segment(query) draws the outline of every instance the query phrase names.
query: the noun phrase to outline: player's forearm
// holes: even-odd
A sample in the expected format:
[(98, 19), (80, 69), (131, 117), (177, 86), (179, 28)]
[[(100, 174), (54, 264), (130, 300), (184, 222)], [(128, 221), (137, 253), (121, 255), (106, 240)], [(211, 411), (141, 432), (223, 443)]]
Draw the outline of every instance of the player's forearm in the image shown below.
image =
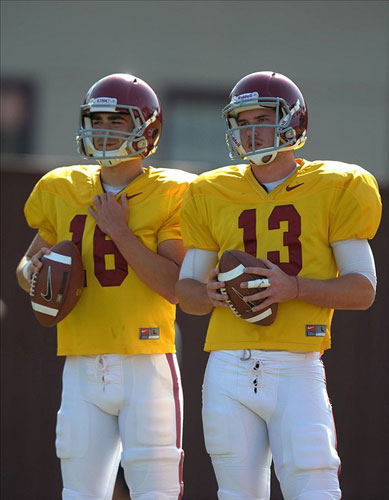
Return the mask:
[(182, 310), (187, 313), (197, 315), (204, 315), (209, 313), (212, 311), (213, 307), (209, 300), (207, 291), (206, 284), (192, 279), (182, 279), (177, 282), (176, 287), (177, 294), (179, 299), (179, 303)]
[(308, 303), (324, 307), (328, 307), (333, 309), (356, 310), (363, 310), (367, 309), (372, 305), (375, 296), (375, 292), (368, 279), (359, 274), (348, 274), (337, 278), (329, 280), (316, 280), (299, 277), (298, 280), (299, 287), (298, 298)]
[(111, 236), (122, 255), (140, 279), (152, 289), (170, 302), (174, 304), (178, 302), (178, 298), (175, 291), (175, 285), (178, 279), (179, 273), (179, 266), (174, 262), (150, 250), (129, 230), (126, 229)]

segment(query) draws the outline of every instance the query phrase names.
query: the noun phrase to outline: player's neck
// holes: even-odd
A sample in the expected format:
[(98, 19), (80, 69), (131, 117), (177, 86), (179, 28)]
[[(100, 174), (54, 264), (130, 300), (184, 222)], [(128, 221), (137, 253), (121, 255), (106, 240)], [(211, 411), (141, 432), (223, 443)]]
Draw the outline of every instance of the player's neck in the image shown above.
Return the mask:
[(101, 167), (101, 179), (102, 183), (112, 186), (121, 186), (128, 185), (130, 182), (143, 173), (142, 163), (140, 159), (135, 159), (133, 160), (125, 161), (118, 164), (112, 167)]
[(252, 171), (257, 180), (261, 183), (267, 183), (276, 181), (284, 178), (288, 176), (296, 167), (296, 162), (293, 151), (286, 151), (278, 154), (273, 162), (267, 165), (255, 165), (251, 164)]

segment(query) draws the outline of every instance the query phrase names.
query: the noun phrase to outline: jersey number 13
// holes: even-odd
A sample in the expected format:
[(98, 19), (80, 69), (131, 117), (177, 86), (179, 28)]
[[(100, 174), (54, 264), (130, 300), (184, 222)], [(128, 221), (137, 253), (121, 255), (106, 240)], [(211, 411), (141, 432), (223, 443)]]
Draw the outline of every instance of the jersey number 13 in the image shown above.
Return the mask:
[[(272, 262), (277, 265), (285, 272), (289, 275), (296, 276), (302, 268), (302, 248), (299, 238), (301, 234), (301, 216), (293, 205), (280, 205), (273, 208), (268, 220), (268, 230), (280, 230), (280, 222), (287, 222), (289, 228), (283, 234), (283, 244), (289, 249), (289, 262), (280, 262), (280, 251), (267, 251), (267, 258)], [(243, 236), (245, 252), (257, 257), (257, 233), (256, 229), (257, 209), (246, 209), (240, 215), (238, 221), (239, 228), (243, 230)]]

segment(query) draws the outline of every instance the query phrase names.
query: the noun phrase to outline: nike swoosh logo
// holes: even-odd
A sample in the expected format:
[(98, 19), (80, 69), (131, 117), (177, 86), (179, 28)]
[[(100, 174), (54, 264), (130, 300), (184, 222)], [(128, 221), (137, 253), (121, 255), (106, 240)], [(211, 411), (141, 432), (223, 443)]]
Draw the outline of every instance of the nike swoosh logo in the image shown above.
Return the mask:
[(299, 187), (305, 183), (302, 183), (292, 186), (287, 185), (286, 187), (286, 191), (288, 191), (288, 192), (298, 187)]
[(49, 302), (52, 300), (52, 281), (51, 270), (51, 266), (48, 267), (47, 282), (47, 290), (45, 294), (43, 293), (41, 293), (41, 297), (45, 300)]
[(127, 199), (130, 199), (141, 194), (142, 194), (142, 192), (138, 192), (140, 193), (137, 193), (133, 195), (127, 195)]

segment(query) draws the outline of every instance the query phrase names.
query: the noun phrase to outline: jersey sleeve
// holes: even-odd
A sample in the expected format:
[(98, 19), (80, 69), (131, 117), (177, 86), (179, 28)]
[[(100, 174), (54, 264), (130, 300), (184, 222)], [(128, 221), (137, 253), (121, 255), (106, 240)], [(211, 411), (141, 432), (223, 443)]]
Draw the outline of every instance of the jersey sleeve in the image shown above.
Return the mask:
[(196, 248), (206, 250), (215, 251), (219, 251), (219, 246), (213, 237), (210, 228), (207, 215), (208, 211), (206, 201), (206, 196), (199, 193), (195, 182), (189, 188), (184, 197), (181, 213), (181, 227), (184, 246), (187, 248)]
[(52, 245), (57, 244), (57, 237), (55, 219), (55, 215), (56, 211), (52, 205), (52, 198), (45, 189), (45, 177), (43, 177), (35, 186), (25, 204), (24, 211), (27, 222), (30, 227), (38, 230), (39, 234), (44, 240)]
[(332, 209), (329, 232), (329, 239), (330, 243), (354, 238), (359, 239), (372, 239), (375, 235), (378, 229), (380, 223), (382, 210), (382, 205), (377, 183), (374, 177), (367, 171), (361, 169), (353, 172), (346, 178), (342, 186), (336, 188), (332, 205)]
[(158, 244), (164, 241), (172, 239), (182, 239), (180, 223), (180, 213), (182, 205), (182, 200), (185, 192), (188, 188), (189, 183), (195, 176), (187, 174), (188, 181), (181, 182), (174, 188), (168, 190), (167, 194), (169, 205), (169, 215), (158, 230)]
[(172, 239), (181, 239), (181, 233), (179, 221), (179, 215), (181, 204), (181, 200), (177, 200), (173, 199), (171, 202), (171, 211), (169, 216), (164, 222), (160, 228), (158, 232), (158, 244), (164, 241)]

